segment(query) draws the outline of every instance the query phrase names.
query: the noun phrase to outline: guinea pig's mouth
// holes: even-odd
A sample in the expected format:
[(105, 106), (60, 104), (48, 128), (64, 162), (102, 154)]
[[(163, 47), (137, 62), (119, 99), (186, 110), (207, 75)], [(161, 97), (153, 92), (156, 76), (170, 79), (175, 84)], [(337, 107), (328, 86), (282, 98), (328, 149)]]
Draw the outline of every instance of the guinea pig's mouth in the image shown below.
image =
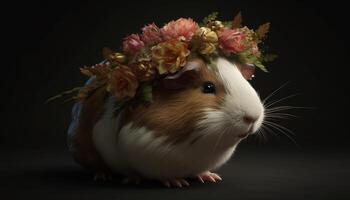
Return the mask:
[(247, 137), (252, 133), (253, 133), (253, 126), (251, 126), (247, 132), (237, 135), (238, 138), (243, 139)]
[(238, 138), (243, 139), (247, 137), (250, 133), (251, 132), (247, 132), (242, 134), (237, 135)]

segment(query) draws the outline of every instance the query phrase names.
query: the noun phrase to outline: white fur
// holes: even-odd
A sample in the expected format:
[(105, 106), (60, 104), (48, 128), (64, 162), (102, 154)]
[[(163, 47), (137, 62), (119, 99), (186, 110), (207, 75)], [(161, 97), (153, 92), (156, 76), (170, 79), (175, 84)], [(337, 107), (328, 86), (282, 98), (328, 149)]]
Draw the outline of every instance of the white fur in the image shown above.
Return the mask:
[(102, 117), (95, 125), (93, 131), (93, 138), (94, 144), (97, 150), (100, 154), (106, 163), (112, 170), (116, 172), (123, 173), (129, 168), (124, 160), (123, 155), (118, 144), (119, 139), (118, 138), (117, 130), (119, 129), (120, 115), (115, 118), (113, 115), (113, 110), (115, 99), (114, 97), (109, 97), (106, 103), (105, 112)]
[[(252, 132), (256, 132), (261, 125), (264, 118), (264, 108), (258, 95), (252, 87), (249, 82), (245, 80), (236, 65), (223, 58), (219, 58), (217, 61), (218, 71), (218, 75), (225, 86), (226, 94), (224, 98), (224, 102), (220, 109), (211, 112), (207, 112), (207, 118), (199, 124), (207, 123), (207, 121), (218, 121), (218, 125), (217, 123), (216, 126), (220, 126), (230, 130), (234, 134), (241, 134), (246, 132), (252, 129)], [(258, 120), (255, 123), (250, 125), (244, 122), (243, 119), (244, 116), (249, 116)], [(216, 119), (220, 117), (220, 120)]]
[[(113, 104), (114, 98), (109, 98), (105, 108), (107, 110), (102, 118), (95, 126), (93, 132), (93, 139), (97, 149), (109, 167), (116, 172), (124, 174), (135, 173), (154, 179), (167, 179), (194, 176), (206, 171), (216, 169), (226, 162), (231, 156), (240, 140), (237, 136), (250, 130), (256, 131), (260, 126), (263, 119), (263, 107), (258, 96), (255, 91), (243, 77), (235, 65), (229, 62), (225, 59), (219, 58), (217, 62), (218, 68), (218, 75), (223, 82), (227, 93), (224, 98), (224, 102), (220, 109), (216, 110), (212, 109), (204, 108), (204, 117), (197, 125), (197, 129), (187, 141), (177, 144), (171, 144), (165, 143), (166, 137), (154, 137), (154, 133), (150, 130), (144, 127), (136, 127), (132, 122), (122, 127), (119, 132), (119, 117), (113, 119)], [(245, 124), (241, 118), (246, 115), (250, 115), (259, 119), (254, 125)]]
[(234, 150), (234, 145), (233, 147), (218, 151), (213, 150), (213, 140), (216, 138), (210, 137), (199, 140), (193, 144), (190, 144), (191, 139), (186, 142), (174, 145), (166, 143), (164, 143), (165, 137), (161, 137), (155, 138), (153, 132), (145, 128), (134, 127), (132, 123), (124, 126), (120, 133), (120, 145), (124, 152), (128, 157), (127, 161), (129, 164), (136, 172), (141, 173), (146, 177), (158, 179), (166, 179), (193, 176), (201, 173), (207, 170), (215, 168), (217, 163), (222, 163), (227, 160)]

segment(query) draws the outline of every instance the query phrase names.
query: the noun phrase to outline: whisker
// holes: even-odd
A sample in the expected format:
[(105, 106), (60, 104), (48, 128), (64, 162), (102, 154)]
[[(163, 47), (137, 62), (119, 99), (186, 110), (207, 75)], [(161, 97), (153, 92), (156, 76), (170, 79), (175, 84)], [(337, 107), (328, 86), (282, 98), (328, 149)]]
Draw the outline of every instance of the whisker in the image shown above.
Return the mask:
[(266, 132), (263, 128), (261, 133), (264, 138), (266, 143), (268, 142), (267, 132)]
[(221, 139), (223, 135), (226, 131), (222, 131), (222, 132), (219, 136), (213, 148), (212, 152), (216, 152), (215, 151), (217, 147), (220, 142)]
[(268, 120), (273, 119), (280, 119), (291, 120), (292, 118), (291, 117), (277, 116), (269, 116), (271, 117), (266, 117), (264, 118)]
[(286, 86), (289, 82), (288, 80), (287, 82), (286, 82), (283, 84), (278, 88), (271, 93), (266, 97), (264, 99), (262, 102), (263, 102), (263, 104), (270, 98), (275, 94), (281, 89)]
[(310, 107), (288, 106), (278, 106), (279, 103), (284, 102), (289, 99), (296, 96), (300, 95), (300, 93), (293, 94), (279, 99), (273, 100), (272, 97), (276, 97), (276, 94), (290, 82), (286, 82), (262, 100), (263, 105), (265, 109), (264, 114), (265, 114), (264, 121), (261, 126), (261, 127), (257, 133), (258, 136), (266, 138), (266, 134), (272, 134), (279, 137), (283, 135), (286, 137), (298, 147), (300, 147), (293, 136), (295, 136), (295, 133), (289, 129), (277, 123), (278, 119), (292, 119), (300, 117), (289, 113), (284, 113), (290, 110), (303, 109), (315, 109), (314, 107)]
[(253, 135), (255, 139), (255, 141), (256, 141), (260, 144), (264, 144), (268, 142), (268, 138), (266, 134), (264, 133), (267, 133), (264, 126), (262, 125), (258, 131), (257, 130), (256, 134)]
[(264, 136), (261, 131), (257, 134), (257, 137), (256, 138), (258, 139), (258, 143), (260, 144), (264, 144), (264, 138), (265, 140)]
[(274, 135), (275, 136), (279, 137), (279, 135), (275, 133), (272, 129), (267, 126), (263, 124), (262, 127), (267, 130), (267, 133), (270, 133)]
[(262, 144), (262, 140), (263, 140), (261, 133), (260, 132), (258, 133), (257, 134), (255, 137), (258, 144)]
[(296, 117), (294, 118), (298, 117), (299, 117), (299, 116), (287, 113), (273, 112), (269, 113), (266, 114), (265, 112), (265, 117), (276, 116), (281, 116), (292, 117)]
[(266, 109), (265, 112), (265, 114), (274, 113), (272, 112), (281, 111), (295, 109), (314, 109), (314, 107), (304, 107), (288, 106), (277, 106), (275, 107)]
[(270, 113), (266, 115), (265, 114), (265, 119), (289, 119), (287, 120), (297, 118), (298, 116), (286, 113)]
[(290, 95), (274, 101), (270, 102), (265, 104), (265, 108), (270, 108), (271, 106), (283, 101), (296, 96), (301, 94), (297, 93), (296, 93), (291, 95)]
[(278, 127), (284, 130), (293, 135), (295, 135), (295, 133), (294, 133), (289, 129), (283, 126), (273, 122), (269, 121), (265, 121), (266, 124), (270, 124)]
[(299, 147), (299, 146), (295, 140), (289, 135), (285, 132), (284, 133), (283, 129), (280, 128), (271, 124), (266, 124), (266, 125), (271, 127), (272, 128), (276, 129), (277, 130), (289, 139), (297, 146)]

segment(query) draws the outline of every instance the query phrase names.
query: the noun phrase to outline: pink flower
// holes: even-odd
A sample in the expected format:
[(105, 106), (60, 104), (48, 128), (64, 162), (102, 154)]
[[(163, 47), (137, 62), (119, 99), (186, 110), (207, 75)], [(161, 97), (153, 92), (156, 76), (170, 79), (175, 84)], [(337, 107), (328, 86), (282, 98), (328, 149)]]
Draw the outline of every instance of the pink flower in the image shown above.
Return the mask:
[(139, 35), (137, 34), (133, 34), (129, 36), (128, 36), (123, 39), (123, 51), (126, 53), (130, 54), (134, 54), (140, 50), (140, 49), (144, 47), (144, 42), (142, 41), (141, 40)]
[(160, 34), (160, 29), (153, 23), (142, 28), (142, 40), (145, 44), (152, 45), (156, 44), (162, 41), (161, 32)]
[(224, 30), (218, 32), (219, 42), (219, 46), (223, 51), (223, 52), (227, 54), (231, 53), (235, 54), (243, 51), (247, 49), (248, 47), (245, 40), (246, 38), (244, 34), (237, 29), (222, 29)]
[(167, 24), (160, 30), (164, 39), (167, 40), (175, 39), (185, 41), (187, 42), (191, 40), (194, 34), (199, 28), (198, 24), (195, 22), (190, 18), (186, 19), (182, 18), (179, 19), (175, 21), (172, 21)]

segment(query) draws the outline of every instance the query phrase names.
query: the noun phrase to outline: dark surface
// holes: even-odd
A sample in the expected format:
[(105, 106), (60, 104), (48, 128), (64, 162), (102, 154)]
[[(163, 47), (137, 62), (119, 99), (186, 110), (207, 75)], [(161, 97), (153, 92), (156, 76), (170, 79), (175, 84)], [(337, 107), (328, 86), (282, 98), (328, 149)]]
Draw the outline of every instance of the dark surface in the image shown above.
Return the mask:
[(346, 153), (341, 153), (327, 152), (323, 150), (315, 151), (291, 149), (269, 149), (262, 147), (257, 147), (253, 149), (239, 148), (232, 160), (219, 171), (224, 181), (214, 184), (209, 183), (203, 184), (191, 180), (189, 188), (176, 188), (168, 189), (158, 183), (143, 183), (139, 185), (122, 185), (118, 179), (103, 184), (93, 181), (92, 176), (73, 163), (66, 151), (57, 153), (37, 151), (1, 156), (6, 163), (0, 170), (2, 186), (0, 188), (1, 194), (6, 196), (6, 199), (86, 199), (209, 199), (306, 199), (349, 199), (350, 162)]
[[(18, 2), (13, 0), (12, 5), (3, 5), (1, 13), (3, 41), (0, 46), (5, 52), (3, 56), (0, 84), (2, 97), (1, 112), (2, 116), (0, 138), (0, 192), (0, 199), (142, 199), (146, 198), (155, 199), (177, 198), (192, 199), (350, 199), (349, 168), (349, 119), (350, 107), (348, 71), (349, 67), (349, 50), (348, 7), (345, 1), (256, 1), (240, 0), (190, 1), (186, 0), (166, 1), (149, 1), (140, 2), (132, 1), (72, 1), (68, 2), (36, 1)], [(306, 106), (314, 109), (294, 109), (287, 112), (300, 117), (290, 121), (280, 119), (278, 123), (292, 130), (297, 145), (287, 137), (275, 130), (276, 137), (272, 132), (267, 133), (268, 141), (262, 144), (250, 140), (241, 145), (236, 157), (219, 171), (225, 180), (218, 184), (203, 184), (193, 183), (191, 187), (184, 189), (169, 190), (152, 183), (136, 187), (122, 186), (116, 182), (101, 185), (93, 182), (90, 175), (73, 163), (66, 146), (66, 132), (70, 119), (71, 105), (51, 104), (43, 104), (47, 98), (67, 89), (83, 84), (87, 79), (79, 74), (78, 68), (84, 65), (91, 65), (101, 61), (100, 51), (105, 45), (120, 50), (122, 38), (129, 34), (139, 32), (143, 25), (153, 22), (160, 26), (169, 21), (181, 17), (191, 17), (197, 21), (214, 11), (219, 11), (222, 20), (230, 20), (240, 10), (242, 11), (244, 23), (250, 27), (255, 27), (266, 22), (271, 22), (272, 26), (264, 48), (269, 52), (278, 54), (279, 58), (268, 66), (270, 73), (258, 72), (252, 84), (263, 98), (288, 81), (290, 82), (270, 99), (273, 101), (296, 93), (300, 95), (278, 103), (277, 105)]]

